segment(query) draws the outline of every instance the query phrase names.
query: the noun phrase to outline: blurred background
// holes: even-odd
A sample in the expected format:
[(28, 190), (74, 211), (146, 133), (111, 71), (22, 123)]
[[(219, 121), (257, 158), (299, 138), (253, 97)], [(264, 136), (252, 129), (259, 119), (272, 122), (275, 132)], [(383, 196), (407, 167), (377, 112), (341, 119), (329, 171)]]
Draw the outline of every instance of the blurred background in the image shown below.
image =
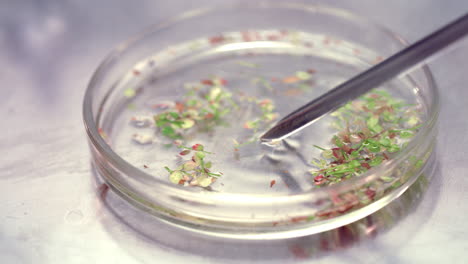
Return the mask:
[[(281, 263), (303, 261), (318, 262), (313, 259), (302, 259), (293, 253), (281, 260), (265, 259), (260, 251), (247, 253), (240, 260), (222, 256), (222, 252), (233, 250), (224, 245), (219, 246), (220, 254), (211, 255), (200, 252), (183, 253), (184, 243), (196, 243), (196, 241), (182, 241), (179, 250), (136, 238), (123, 226), (119, 230), (125, 234), (116, 239), (103, 229), (100, 219), (102, 213), (97, 208), (95, 187), (93, 183), (85, 132), (81, 116), (83, 95), (90, 77), (100, 62), (113, 47), (145, 28), (184, 11), (200, 7), (244, 1), (220, 0), (100, 0), (1, 0), (0, 5), (0, 119), (2, 123), (0, 133), (0, 258), (2, 263), (180, 263), (190, 261), (194, 263), (232, 263), (260, 261), (271, 263)], [(468, 123), (465, 116), (468, 111), (468, 40), (464, 40), (429, 64), (440, 89), (442, 108), (439, 121), (439, 135), (438, 144), (439, 174), (419, 207), (404, 220), (406, 228), (402, 230), (399, 225), (375, 241), (339, 253), (339, 259), (332, 254), (319, 260), (329, 263), (351, 262), (360, 263), (465, 263), (468, 258), (468, 213), (468, 158), (467, 145)], [(412, 42), (468, 11), (468, 1), (460, 0), (400, 0), (386, 1), (364, 0), (329, 0), (328, 5), (348, 9), (386, 26)], [(391, 242), (416, 225), (417, 229), (402, 245), (395, 247)], [(140, 250), (125, 250), (124, 244), (142, 245)], [(431, 192), (438, 192), (437, 197), (431, 197)], [(293, 1), (307, 3), (316, 1)]]

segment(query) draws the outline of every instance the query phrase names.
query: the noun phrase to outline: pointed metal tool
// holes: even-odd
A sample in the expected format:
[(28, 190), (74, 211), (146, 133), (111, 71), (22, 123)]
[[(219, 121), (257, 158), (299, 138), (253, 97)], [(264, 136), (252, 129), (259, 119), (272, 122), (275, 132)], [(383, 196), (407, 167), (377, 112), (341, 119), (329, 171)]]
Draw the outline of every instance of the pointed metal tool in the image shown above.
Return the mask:
[(468, 34), (468, 13), (463, 16), (404, 49), (378, 64), (352, 78), (289, 114), (278, 122), (275, 126), (265, 133), (260, 139), (266, 143), (271, 143), (285, 138), (303, 129), (327, 113), (338, 108), (347, 102), (358, 97), (388, 80), (397, 76), (422, 62), (429, 57)]

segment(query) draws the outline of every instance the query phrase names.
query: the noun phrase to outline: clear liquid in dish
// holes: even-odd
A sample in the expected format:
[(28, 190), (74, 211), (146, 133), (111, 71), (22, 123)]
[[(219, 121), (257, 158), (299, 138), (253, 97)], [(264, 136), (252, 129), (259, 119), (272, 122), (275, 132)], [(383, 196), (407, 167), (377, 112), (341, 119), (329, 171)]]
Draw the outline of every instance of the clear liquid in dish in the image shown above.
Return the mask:
[[(205, 188), (193, 187), (202, 190), (236, 193), (290, 193), (301, 192), (317, 187), (316, 174), (310, 172), (320, 170), (311, 160), (323, 160), (323, 151), (313, 145), (328, 149), (333, 148), (332, 137), (341, 131), (332, 125), (337, 116), (327, 115), (306, 129), (275, 147), (263, 145), (257, 140), (276, 120), (382, 59), (376, 53), (348, 42), (326, 36), (294, 31), (263, 30), (250, 32), (250, 39), (242, 32), (229, 32), (213, 37), (195, 40), (171, 47), (139, 63), (118, 83), (111, 96), (118, 98), (101, 125), (114, 151), (131, 164), (164, 181), (170, 181), (169, 173), (165, 167), (175, 170), (191, 159), (196, 151), (192, 150), (187, 155), (179, 155), (186, 149), (176, 145), (182, 145), (189, 148), (200, 143), (208, 153), (204, 153), (204, 162), (211, 162), (210, 172), (216, 174), (223, 173)], [(414, 91), (414, 85), (408, 79), (397, 79), (378, 89), (414, 106), (419, 115), (423, 115), (423, 106)], [(164, 125), (158, 127), (155, 117), (168, 112), (185, 113), (190, 106), (186, 104), (191, 100), (198, 101), (191, 105), (201, 104), (189, 118), (196, 123), (187, 129), (175, 128), (173, 132), (164, 129)], [(214, 110), (225, 113), (219, 116), (219, 122), (212, 122)], [(223, 95), (228, 95), (214, 109), (211, 105)], [(190, 188), (189, 180), (180, 184)]]

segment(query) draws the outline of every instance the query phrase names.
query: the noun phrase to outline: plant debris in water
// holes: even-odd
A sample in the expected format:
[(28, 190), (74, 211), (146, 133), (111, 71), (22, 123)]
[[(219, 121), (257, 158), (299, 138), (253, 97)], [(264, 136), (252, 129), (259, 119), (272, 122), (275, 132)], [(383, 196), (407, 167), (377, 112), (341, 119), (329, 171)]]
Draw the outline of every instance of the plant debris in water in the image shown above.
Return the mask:
[[(159, 104), (153, 108), (165, 110), (153, 116), (154, 123), (161, 135), (174, 142), (179, 146), (189, 140), (191, 133), (207, 133), (220, 126), (232, 126), (226, 120), (228, 115), (240, 109), (239, 103), (252, 105), (259, 112), (259, 116), (242, 124), (245, 129), (249, 131), (248, 136), (234, 141), (234, 149), (237, 150), (241, 147), (254, 142), (259, 138), (262, 130), (276, 119), (278, 114), (274, 112), (275, 108), (272, 99), (260, 99), (253, 96), (247, 96), (241, 93), (232, 93), (226, 88), (227, 80), (220, 78), (206, 79), (196, 83), (188, 83), (184, 84), (186, 91), (183, 100), (170, 103)], [(203, 145), (198, 144), (202, 149), (191, 149), (186, 148), (178, 154), (185, 156), (191, 151), (197, 151), (194, 156), (181, 167), (174, 170), (165, 167), (169, 172), (171, 182), (188, 186), (208, 187), (220, 174), (210, 173), (211, 162), (204, 162), (203, 158), (210, 152), (203, 151)], [(145, 120), (133, 117), (131, 122), (142, 126)]]
[(203, 80), (199, 83), (186, 85), (187, 91), (183, 101), (175, 102), (172, 107), (161, 113), (154, 116), (155, 125), (160, 129), (161, 134), (171, 139), (183, 139), (188, 130), (194, 128), (202, 132), (210, 131), (217, 126), (222, 125), (226, 125), (222, 118), (239, 106), (231, 99), (232, 94), (225, 89), (226, 81), (223, 79), (215, 79), (213, 80)]
[[(162, 111), (153, 116), (154, 125), (159, 133), (172, 142), (183, 150), (179, 154), (180, 158), (194, 154), (180, 166), (173, 170), (166, 166), (170, 181), (178, 185), (207, 187), (222, 175), (210, 171), (212, 163), (204, 158), (214, 153), (205, 151), (203, 145), (197, 144), (190, 148), (182, 146), (198, 133), (210, 132), (220, 126), (228, 127), (237, 125), (228, 123), (229, 116), (249, 103), (259, 115), (238, 125), (251, 132), (241, 138), (233, 139), (235, 152), (245, 145), (256, 142), (262, 133), (278, 118), (272, 99), (260, 98), (240, 92), (232, 92), (226, 87), (228, 82), (224, 78), (215, 77), (184, 85), (186, 91), (181, 100), (162, 103), (153, 106), (153, 108)], [(391, 96), (388, 92), (377, 89), (349, 103), (331, 114), (336, 118), (332, 125), (339, 132), (331, 138), (332, 148), (315, 147), (321, 150), (322, 158), (311, 160), (315, 168), (311, 172), (313, 184), (318, 187), (332, 185), (359, 175), (391, 159), (415, 133), (420, 125), (419, 114), (415, 106), (407, 105)], [(274, 82), (280, 82), (289, 87), (285, 95), (299, 95), (290, 91), (304, 91), (316, 70), (310, 69), (305, 71), (297, 71), (292, 75), (281, 78), (270, 78)], [(264, 76), (253, 79), (252, 84), (265, 88), (267, 92), (276, 92), (270, 83)], [(146, 117), (133, 117), (131, 121), (135, 127), (150, 127), (150, 120)], [(151, 137), (135, 134), (133, 139), (142, 145), (152, 141)], [(238, 61), (237, 64), (249, 68), (258, 68), (260, 65), (244, 61)], [(135, 94), (125, 90), (125, 97), (134, 96)], [(276, 181), (271, 181), (270, 188), (274, 185)], [(239, 153), (233, 153), (238, 160)], [(385, 181), (392, 181), (392, 179), (381, 179)]]
[[(178, 146), (183, 149), (179, 154), (181, 156), (186, 156), (191, 158), (186, 160), (182, 164), (174, 170), (173, 170), (166, 166), (165, 168), (169, 173), (169, 179), (172, 183), (181, 185), (190, 186), (195, 186), (206, 187), (213, 183), (217, 178), (222, 176), (222, 173), (214, 173), (210, 171), (212, 167), (212, 162), (207, 160), (206, 161), (206, 156), (214, 153), (212, 153), (204, 150), (204, 146), (201, 144), (194, 144), (192, 147)], [(191, 156), (188, 154), (192, 154)]]
[[(408, 139), (412, 137), (419, 127), (420, 120), (416, 108), (392, 97), (388, 92), (381, 90), (374, 90), (356, 100), (348, 103), (332, 114), (337, 119), (332, 125), (340, 131), (332, 137), (331, 142), (333, 147), (329, 149), (314, 146), (322, 151), (322, 159), (316, 159), (312, 161), (317, 169), (311, 171), (315, 186), (319, 187), (334, 184), (359, 175), (374, 167), (378, 166), (388, 160), (404, 146)], [(392, 178), (383, 178), (384, 181), (392, 181)]]

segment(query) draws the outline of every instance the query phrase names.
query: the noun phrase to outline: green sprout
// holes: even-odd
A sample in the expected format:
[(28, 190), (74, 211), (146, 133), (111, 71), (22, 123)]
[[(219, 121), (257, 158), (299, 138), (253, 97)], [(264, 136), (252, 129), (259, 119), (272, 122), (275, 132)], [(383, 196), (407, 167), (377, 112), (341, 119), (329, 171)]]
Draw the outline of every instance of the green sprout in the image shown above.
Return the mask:
[(267, 89), (267, 90), (271, 92), (272, 91), (274, 90), (272, 86), (268, 80), (267, 80), (263, 77), (258, 77), (252, 80), (253, 85), (254, 84), (259, 84), (263, 87)]
[[(336, 119), (332, 125), (341, 131), (333, 136), (331, 141), (334, 146), (330, 149), (314, 146), (321, 151), (324, 159), (311, 161), (318, 170), (311, 171), (316, 186), (330, 185), (359, 175), (374, 167), (378, 166), (391, 158), (394, 154), (402, 149), (407, 139), (412, 138), (419, 127), (420, 121), (417, 112), (410, 110), (411, 105), (406, 105), (392, 97), (388, 92), (381, 90), (374, 90), (352, 102), (346, 104), (332, 114)], [(393, 177), (380, 178), (385, 182), (391, 182)], [(405, 119), (411, 120), (412, 127), (408, 127), (408, 123)]]
[(184, 161), (184, 163), (178, 167), (174, 170), (173, 170), (166, 166), (164, 167), (169, 173), (169, 179), (172, 183), (182, 185), (195, 186), (206, 187), (212, 184), (217, 178), (222, 176), (222, 173), (215, 173), (211, 172), (212, 162), (205, 159), (207, 154), (214, 154), (211, 152), (205, 151), (203, 144), (195, 144), (191, 147), (179, 146), (180, 148), (185, 149), (178, 154), (181, 156), (187, 156), (193, 152), (193, 154), (189, 160)]
[(225, 86), (226, 82), (224, 79), (215, 78), (211, 80), (203, 80), (200, 84), (195, 86), (191, 85), (186, 85), (187, 92), (181, 102), (176, 102), (173, 107), (165, 111), (154, 116), (155, 125), (160, 129), (162, 135), (172, 140), (184, 138), (188, 131), (194, 128), (202, 132), (206, 132), (210, 131), (215, 127), (221, 125), (226, 125), (223, 118), (234, 109), (238, 107), (236, 103), (232, 100), (232, 94), (226, 90)]
[(132, 88), (127, 88), (129, 89), (125, 89), (124, 92), (124, 96), (128, 98), (131, 98), (135, 96), (136, 95), (136, 91)]

